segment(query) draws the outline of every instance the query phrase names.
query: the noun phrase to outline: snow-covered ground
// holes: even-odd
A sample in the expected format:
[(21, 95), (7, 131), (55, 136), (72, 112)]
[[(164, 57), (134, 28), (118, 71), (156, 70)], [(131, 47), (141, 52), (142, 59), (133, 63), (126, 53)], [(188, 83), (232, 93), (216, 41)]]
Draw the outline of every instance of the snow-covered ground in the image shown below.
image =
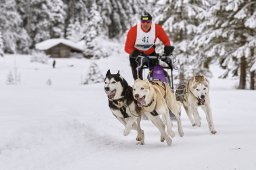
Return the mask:
[[(81, 79), (85, 76), (91, 61), (83, 59), (57, 59), (56, 69), (52, 69), (50, 60), (49, 64), (29, 63), (30, 56), (8, 55), (4, 58), (0, 58), (0, 170), (101, 170), (105, 169), (118, 170), (129, 170), (140, 169), (153, 170), (157, 169), (180, 170), (254, 170), (256, 166), (255, 156), (256, 152), (256, 116), (255, 111), (256, 91), (240, 90), (234, 89), (234, 81), (228, 80), (221, 80), (217, 78), (221, 71), (216, 67), (212, 68), (214, 77), (210, 79), (211, 85), (210, 95), (213, 113), (213, 118), (217, 132), (216, 136), (210, 134), (204, 114), (200, 111), (202, 119), (202, 127), (192, 127), (184, 111), (182, 113), (182, 121), (185, 134), (183, 138), (178, 136), (176, 123), (174, 121), (176, 135), (171, 146), (160, 142), (160, 135), (156, 128), (147, 120), (142, 120), (142, 127), (145, 132), (145, 145), (139, 146), (135, 144), (136, 133), (132, 132), (129, 136), (122, 136), (123, 127), (114, 117), (109, 110), (106, 96), (103, 90), (103, 83), (85, 86), (81, 84)], [(112, 57), (96, 61), (104, 75), (109, 68), (114, 72), (120, 70), (122, 75), (132, 84), (132, 78), (127, 56), (121, 54)], [(16, 85), (7, 85), (6, 81), (10, 71), (14, 72), (15, 64), (20, 78), (20, 83)]]

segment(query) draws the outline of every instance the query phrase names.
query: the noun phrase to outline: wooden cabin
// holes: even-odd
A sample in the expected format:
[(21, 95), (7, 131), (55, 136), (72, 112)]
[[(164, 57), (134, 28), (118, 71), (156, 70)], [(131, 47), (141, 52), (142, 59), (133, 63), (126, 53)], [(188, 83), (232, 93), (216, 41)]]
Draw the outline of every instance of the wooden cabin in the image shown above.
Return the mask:
[(36, 45), (36, 49), (43, 51), (52, 58), (68, 58), (70, 57), (72, 52), (81, 53), (83, 53), (84, 50), (83, 43), (76, 43), (69, 40), (63, 39), (48, 39), (50, 40), (46, 40), (37, 44)]

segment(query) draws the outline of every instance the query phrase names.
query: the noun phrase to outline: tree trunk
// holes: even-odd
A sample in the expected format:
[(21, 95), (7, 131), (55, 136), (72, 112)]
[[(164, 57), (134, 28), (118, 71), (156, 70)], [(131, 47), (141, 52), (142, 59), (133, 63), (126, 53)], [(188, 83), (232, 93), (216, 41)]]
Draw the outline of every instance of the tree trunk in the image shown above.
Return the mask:
[[(250, 71), (250, 88), (251, 90), (255, 90), (255, 83), (256, 77), (255, 78), (255, 73), (254, 69), (251, 73)], [(249, 68), (251, 68), (253, 64), (255, 61), (254, 57), (255, 59), (254, 53), (255, 55), (255, 48), (251, 48), (251, 57), (250, 64), (251, 64)], [(253, 15), (255, 10), (256, 5), (255, 4), (254, 2), (251, 6), (250, 4), (249, 10), (250, 8), (250, 14)], [(252, 36), (253, 34), (253, 30), (252, 28), (250, 32), (251, 34)], [(251, 2), (251, 1), (252, 0), (248, 1)]]
[(255, 71), (252, 71), (250, 74), (250, 88), (251, 90), (255, 90)]
[(241, 58), (240, 69), (240, 78), (239, 87), (237, 88), (241, 89), (245, 89), (246, 87), (246, 67), (247, 63), (246, 62), (246, 58), (244, 57)]
[(28, 0), (26, 4), (26, 14), (27, 22), (25, 28), (26, 29), (28, 34), (31, 35), (31, 25), (32, 15), (31, 8), (31, 4), (30, 0)]

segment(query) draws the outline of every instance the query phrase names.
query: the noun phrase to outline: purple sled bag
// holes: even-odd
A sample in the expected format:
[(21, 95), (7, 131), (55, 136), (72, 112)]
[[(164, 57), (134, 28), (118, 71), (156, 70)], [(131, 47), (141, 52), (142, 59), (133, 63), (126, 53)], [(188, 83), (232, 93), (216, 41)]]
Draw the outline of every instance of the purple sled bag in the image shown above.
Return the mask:
[(165, 72), (163, 68), (161, 67), (163, 66), (157, 65), (155, 66), (154, 67), (152, 71), (152, 78), (153, 80), (157, 80), (167, 83), (167, 80), (165, 76)]

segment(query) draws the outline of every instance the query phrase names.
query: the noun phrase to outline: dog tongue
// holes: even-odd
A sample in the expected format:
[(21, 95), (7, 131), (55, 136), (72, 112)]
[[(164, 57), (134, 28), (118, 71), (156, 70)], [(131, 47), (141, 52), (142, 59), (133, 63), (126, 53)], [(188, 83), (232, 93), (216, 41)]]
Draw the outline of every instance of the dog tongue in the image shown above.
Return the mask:
[(109, 94), (108, 95), (109, 100), (110, 99), (114, 98), (115, 94), (116, 93), (111, 93)]
[(198, 98), (198, 104), (200, 105), (204, 105), (205, 101), (205, 99), (202, 99)]
[(138, 103), (140, 106), (140, 107), (144, 105), (146, 105), (145, 98), (146, 97), (143, 97), (138, 99)]

